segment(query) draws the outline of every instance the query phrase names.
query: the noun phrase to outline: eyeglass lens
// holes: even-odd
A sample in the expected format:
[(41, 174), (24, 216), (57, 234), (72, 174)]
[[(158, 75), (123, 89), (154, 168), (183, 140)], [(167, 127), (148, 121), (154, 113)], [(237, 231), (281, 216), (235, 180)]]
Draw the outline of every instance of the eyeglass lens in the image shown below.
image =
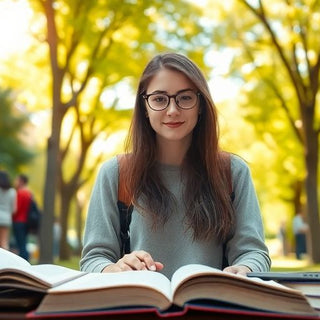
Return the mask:
[(166, 94), (161, 93), (157, 94), (159, 93), (152, 94), (148, 96), (148, 100), (149, 106), (153, 109), (160, 110), (164, 109), (168, 106), (170, 102), (170, 98), (174, 98), (176, 103), (180, 108), (185, 109), (189, 109), (195, 106), (195, 105), (197, 101), (197, 94), (190, 90), (189, 91), (185, 91), (180, 93), (176, 95), (170, 96)]

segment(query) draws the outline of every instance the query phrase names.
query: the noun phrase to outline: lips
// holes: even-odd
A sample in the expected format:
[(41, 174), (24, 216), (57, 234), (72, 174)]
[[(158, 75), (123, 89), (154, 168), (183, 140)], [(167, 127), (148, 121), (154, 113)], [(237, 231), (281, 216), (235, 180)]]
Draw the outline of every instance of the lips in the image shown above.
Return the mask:
[(163, 124), (167, 126), (167, 127), (174, 128), (180, 127), (184, 122), (167, 122)]

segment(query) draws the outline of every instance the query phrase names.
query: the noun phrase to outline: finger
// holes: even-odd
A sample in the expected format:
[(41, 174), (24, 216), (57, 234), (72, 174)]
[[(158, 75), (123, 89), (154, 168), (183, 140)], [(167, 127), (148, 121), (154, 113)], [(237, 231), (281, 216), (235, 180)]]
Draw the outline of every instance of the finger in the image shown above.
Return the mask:
[(244, 276), (248, 275), (246, 274), (252, 271), (249, 267), (248, 267), (244, 265), (239, 265), (241, 266), (238, 266), (237, 270), (237, 274), (239, 274)]
[(234, 273), (233, 270), (233, 268), (229, 266), (229, 267), (224, 268), (223, 271), (225, 272)]
[(120, 272), (122, 271), (120, 267), (116, 264), (112, 264), (107, 266), (101, 271), (104, 273)]
[(236, 274), (244, 276), (248, 275), (247, 274), (247, 272), (243, 270), (239, 270)]
[(238, 272), (238, 268), (234, 266), (230, 266), (225, 268), (222, 270), (229, 273), (237, 274)]
[(246, 276), (249, 271), (250, 273), (250, 269), (248, 267), (244, 266), (231, 266), (224, 268), (223, 271), (239, 275)]
[(122, 271), (130, 271), (135, 270), (135, 267), (125, 261), (125, 259), (120, 259), (122, 260), (119, 260), (117, 264), (121, 270)]
[(164, 265), (160, 262), (155, 262), (156, 270), (159, 271), (163, 269), (164, 267)]
[(145, 262), (142, 262), (143, 268), (142, 270), (147, 270), (147, 268)]
[(123, 271), (134, 270), (147, 270), (146, 265), (144, 261), (140, 261), (142, 260), (138, 257), (137, 256), (135, 252), (132, 252), (132, 253), (124, 255), (123, 258), (118, 261), (118, 262), (121, 267)]
[[(142, 251), (136, 251), (134, 252), (139, 259), (140, 261), (144, 263), (146, 268), (151, 271), (156, 271), (157, 269), (156, 263), (155, 262), (151, 256), (150, 254), (145, 251), (141, 250)], [(160, 265), (159, 267), (161, 267)]]

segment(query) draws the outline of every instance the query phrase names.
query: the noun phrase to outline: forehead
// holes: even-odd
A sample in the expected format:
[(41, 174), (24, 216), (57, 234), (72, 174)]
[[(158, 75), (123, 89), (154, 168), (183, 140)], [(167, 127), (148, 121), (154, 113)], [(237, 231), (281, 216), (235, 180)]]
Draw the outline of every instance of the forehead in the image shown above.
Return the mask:
[(172, 94), (176, 93), (178, 91), (186, 89), (196, 89), (194, 85), (190, 79), (186, 75), (179, 71), (168, 69), (160, 69), (152, 78), (149, 83), (147, 87), (147, 93), (151, 93), (155, 91), (163, 91)]

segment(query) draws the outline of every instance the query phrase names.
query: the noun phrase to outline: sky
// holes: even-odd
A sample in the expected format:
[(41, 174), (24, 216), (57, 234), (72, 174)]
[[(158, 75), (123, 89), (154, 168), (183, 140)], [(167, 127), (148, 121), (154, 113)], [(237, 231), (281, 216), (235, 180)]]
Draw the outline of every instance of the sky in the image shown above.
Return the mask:
[[(27, 0), (0, 0), (0, 62), (14, 53), (23, 51), (27, 47), (30, 40), (29, 23), (32, 13)], [(231, 99), (238, 93), (238, 85), (229, 78), (227, 74), (232, 52), (224, 51), (223, 52), (217, 51), (208, 53), (205, 57), (206, 61), (210, 61), (210, 67), (212, 67), (212, 71), (208, 80), (209, 86), (215, 102), (218, 103), (227, 99)], [(128, 83), (125, 81), (117, 86), (113, 92), (114, 95), (120, 97), (119, 104), (119, 108), (127, 108), (134, 105), (134, 93), (131, 88), (128, 87)], [(197, 0), (198, 5), (204, 6), (207, 1), (205, 0)], [(121, 92), (127, 92), (125, 94), (121, 94)], [(128, 94), (131, 90), (132, 95)]]
[(28, 32), (28, 26), (29, 20), (31, 16), (31, 12), (26, 0), (0, 0), (0, 41), (1, 45), (0, 50), (0, 59), (5, 58), (15, 52), (22, 50), (27, 47), (30, 39), (30, 36)]

